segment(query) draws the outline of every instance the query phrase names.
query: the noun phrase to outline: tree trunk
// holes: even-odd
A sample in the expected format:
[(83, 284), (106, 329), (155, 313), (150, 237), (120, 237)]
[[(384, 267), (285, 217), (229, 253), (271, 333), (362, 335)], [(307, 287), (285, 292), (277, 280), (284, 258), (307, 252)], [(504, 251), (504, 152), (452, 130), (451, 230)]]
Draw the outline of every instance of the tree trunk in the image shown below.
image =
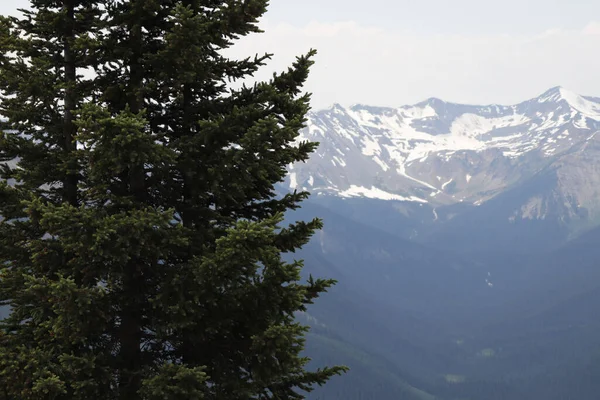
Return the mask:
[(77, 129), (73, 121), (74, 119), (73, 113), (77, 105), (76, 83), (77, 83), (75, 55), (73, 49), (73, 43), (75, 39), (74, 24), (75, 26), (74, 5), (74, 0), (65, 0), (63, 4), (63, 9), (66, 15), (65, 25), (64, 46), (65, 82), (66, 85), (64, 103), (64, 141), (63, 148), (68, 161), (68, 173), (63, 182), (63, 200), (67, 203), (74, 206), (78, 206), (78, 195), (77, 191), (78, 175), (76, 161), (71, 158), (76, 150), (75, 136)]
[[(183, 226), (192, 229), (193, 227), (193, 206), (192, 191), (193, 187), (188, 174), (184, 171), (182, 175), (183, 179), (183, 188), (184, 202), (182, 220)], [(191, 92), (189, 84), (184, 84), (183, 91), (183, 117), (182, 136), (189, 136), (193, 135), (190, 117), (191, 115)], [(183, 335), (182, 352), (182, 362), (190, 367), (197, 366), (197, 362), (191, 338), (184, 329)], [(190, 258), (193, 256), (191, 248), (190, 250)]]
[[(119, 394), (121, 400), (136, 400), (140, 398), (139, 393), (141, 386), (141, 371), (143, 367), (142, 356), (142, 322), (144, 294), (142, 289), (144, 277), (140, 260), (131, 259), (124, 272), (123, 287), (124, 294), (128, 299), (122, 307), (120, 337), (121, 343), (120, 358), (122, 365)], [(129, 99), (128, 103), (131, 111), (137, 114), (143, 107), (143, 95), (142, 91), (144, 75), (143, 66), (141, 62), (143, 42), (142, 23), (141, 18), (142, 14), (143, 0), (138, 0), (134, 2), (131, 16), (129, 44), (133, 57), (129, 60), (130, 76)], [(128, 170), (129, 188), (131, 194), (139, 204), (143, 204), (146, 198), (145, 191), (145, 173), (143, 165), (135, 165)]]

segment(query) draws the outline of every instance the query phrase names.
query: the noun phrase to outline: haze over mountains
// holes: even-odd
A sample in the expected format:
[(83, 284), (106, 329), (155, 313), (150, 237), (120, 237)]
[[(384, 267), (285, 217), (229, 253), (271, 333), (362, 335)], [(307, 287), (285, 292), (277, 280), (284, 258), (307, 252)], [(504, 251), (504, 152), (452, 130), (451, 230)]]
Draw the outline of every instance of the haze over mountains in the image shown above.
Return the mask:
[(600, 234), (600, 98), (579, 95), (557, 86), (534, 98), (512, 106), (494, 105), (476, 106), (449, 103), (433, 98), (411, 106), (384, 108), (361, 105), (346, 107), (337, 104), (326, 110), (311, 112), (301, 139), (321, 142), (317, 151), (307, 163), (290, 166), (284, 190), (305, 189), (314, 194), (304, 207), (289, 218), (321, 216), (326, 225), (302, 253), (309, 273), (337, 278), (340, 283), (305, 315), (315, 329), (307, 352), (318, 361), (329, 361), (341, 356), (357, 371), (316, 393), (314, 399), (474, 399), (539, 400), (596, 399), (600, 383), (600, 324), (593, 311), (600, 309), (600, 254), (595, 250)]

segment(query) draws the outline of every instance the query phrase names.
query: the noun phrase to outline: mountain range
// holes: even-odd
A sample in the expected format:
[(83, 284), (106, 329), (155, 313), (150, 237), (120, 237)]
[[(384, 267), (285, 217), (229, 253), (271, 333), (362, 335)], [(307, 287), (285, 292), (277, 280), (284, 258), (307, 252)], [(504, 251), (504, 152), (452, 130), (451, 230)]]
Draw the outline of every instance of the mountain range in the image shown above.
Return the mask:
[(307, 274), (336, 278), (340, 283), (299, 317), (313, 326), (306, 351), (316, 364), (342, 362), (351, 366), (351, 372), (319, 390), (308, 399), (445, 400), (594, 400), (600, 390), (600, 322), (595, 316), (600, 306), (600, 254), (596, 248), (600, 235), (600, 98), (579, 95), (557, 86), (538, 96), (515, 105), (461, 105), (432, 98), (417, 104), (392, 108), (357, 105), (346, 107), (336, 104), (329, 109), (311, 112), (298, 141), (311, 140), (321, 143), (308, 162), (289, 166), (288, 178), (280, 187), (280, 191), (307, 190), (313, 194), (301, 209), (287, 215), (290, 220), (321, 217), (326, 224), (297, 256), (305, 259)]
[(320, 142), (319, 148), (307, 163), (291, 165), (286, 183), (287, 189), (305, 189), (317, 196), (332, 196), (338, 198), (364, 198), (395, 201), (397, 209), (406, 214), (419, 215), (420, 223), (402, 234), (414, 237), (427, 236), (459, 216), (471, 224), (476, 207), (494, 208), (495, 223), (510, 231), (510, 226), (532, 221), (546, 229), (550, 226), (561, 231), (556, 239), (559, 243), (596, 225), (600, 216), (600, 135), (596, 135), (600, 127), (600, 98), (579, 95), (560, 87), (555, 87), (537, 97), (515, 105), (493, 105), (479, 106), (456, 104), (432, 98), (414, 105), (391, 108), (356, 105), (347, 108), (337, 104), (328, 109), (309, 113), (307, 126), (297, 141), (310, 140)]

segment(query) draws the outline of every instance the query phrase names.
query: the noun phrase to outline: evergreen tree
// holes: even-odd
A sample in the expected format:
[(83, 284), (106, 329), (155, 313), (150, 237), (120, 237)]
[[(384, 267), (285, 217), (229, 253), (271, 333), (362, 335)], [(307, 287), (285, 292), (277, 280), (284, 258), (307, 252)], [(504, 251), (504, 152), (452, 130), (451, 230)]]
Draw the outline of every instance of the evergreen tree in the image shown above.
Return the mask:
[[(293, 317), (335, 282), (321, 279), (300, 282), (301, 261), (286, 263), (281, 256), (299, 249), (322, 224), (318, 219), (280, 227), (284, 211), (297, 208), (308, 193), (294, 193), (278, 197), (273, 186), (284, 179), (288, 164), (306, 160), (317, 144), (297, 142), (298, 132), (304, 125), (310, 97), (301, 93), (314, 53), (299, 57), (291, 68), (267, 81), (233, 91), (228, 82), (252, 76), (271, 55), (231, 61), (222, 54), (237, 38), (258, 31), (257, 20), (266, 10), (267, 0), (121, 0), (31, 0), (32, 12), (20, 17), (0, 20), (0, 41), (5, 52), (0, 59), (0, 114), (6, 117), (0, 142), (2, 167), (0, 243), (0, 300), (12, 309), (0, 330), (0, 399), (301, 399), (304, 392), (345, 370), (337, 366), (309, 372), (301, 354), (307, 328), (297, 323)], [(76, 73), (84, 68), (94, 70), (89, 80)]]

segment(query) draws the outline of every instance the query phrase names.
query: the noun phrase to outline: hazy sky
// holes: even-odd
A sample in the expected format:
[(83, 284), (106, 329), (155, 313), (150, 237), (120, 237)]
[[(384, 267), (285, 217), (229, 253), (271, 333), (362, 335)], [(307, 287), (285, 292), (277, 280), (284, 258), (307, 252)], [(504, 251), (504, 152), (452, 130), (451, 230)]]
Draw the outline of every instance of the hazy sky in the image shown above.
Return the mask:
[[(355, 103), (395, 106), (419, 101), (433, 96), (452, 101), (474, 103), (511, 103), (535, 96), (553, 86), (561, 85), (578, 93), (600, 96), (600, 2), (592, 0), (514, 0), (493, 1), (487, 0), (271, 0), (270, 10), (262, 23), (265, 33), (243, 39), (231, 52), (237, 56), (268, 52), (275, 53), (274, 61), (258, 76), (268, 78), (273, 71), (286, 68), (295, 56), (313, 47), (319, 51), (307, 88), (313, 95), (313, 107), (322, 108), (336, 102), (347, 105)], [(28, 4), (27, 0), (0, 0), (0, 13), (12, 13), (17, 8)]]

